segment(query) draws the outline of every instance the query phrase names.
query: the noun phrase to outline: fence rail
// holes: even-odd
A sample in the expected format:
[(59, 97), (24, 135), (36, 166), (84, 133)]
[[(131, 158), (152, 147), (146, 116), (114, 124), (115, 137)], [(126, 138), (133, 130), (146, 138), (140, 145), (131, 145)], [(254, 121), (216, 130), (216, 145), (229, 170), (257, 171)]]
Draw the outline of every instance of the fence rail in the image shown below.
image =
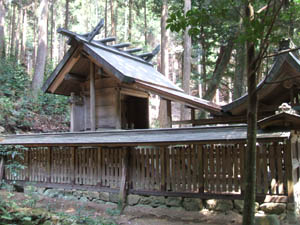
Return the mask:
[[(88, 147), (84, 146), (78, 147), (66, 146), (46, 147), (30, 147), (26, 150), (21, 150), (23, 157), (16, 157), (18, 161), (25, 165), (25, 169), (21, 171), (15, 176), (10, 170), (6, 169), (4, 177), (8, 180), (26, 181), (30, 182), (58, 184), (85, 185), (107, 188), (113, 190), (121, 188), (123, 159), (128, 151), (128, 173), (126, 185), (127, 189), (138, 192), (185, 193), (214, 194), (218, 195), (231, 194), (240, 194), (244, 191), (243, 184), (245, 158), (245, 143), (231, 144), (218, 143), (214, 144), (199, 144), (177, 145), (122, 147)], [(287, 175), (288, 159), (288, 145), (279, 141), (274, 141), (257, 144), (257, 194), (274, 195), (288, 195)]]

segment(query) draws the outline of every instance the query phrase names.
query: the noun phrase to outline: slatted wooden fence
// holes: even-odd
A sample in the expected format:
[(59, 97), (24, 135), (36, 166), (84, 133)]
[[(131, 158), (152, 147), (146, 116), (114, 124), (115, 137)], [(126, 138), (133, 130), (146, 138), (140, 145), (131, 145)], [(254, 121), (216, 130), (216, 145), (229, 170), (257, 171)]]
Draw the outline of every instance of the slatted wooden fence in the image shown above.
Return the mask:
[[(91, 185), (113, 189), (120, 188), (122, 175), (122, 159), (127, 151), (129, 151), (129, 171), (127, 185), (129, 190), (169, 193), (178, 193), (227, 194), (241, 194), (243, 190), (243, 182), (245, 155), (245, 143), (227, 144), (217, 143), (215, 144), (196, 144), (153, 146), (119, 147), (88, 147), (84, 146), (78, 147), (63, 146), (49, 147), (30, 147), (28, 151), (23, 151), (24, 159), (18, 158), (20, 162), (25, 164), (26, 168), (15, 176), (7, 169), (5, 175), (7, 180), (13, 180), (60, 184), (85, 185)], [(257, 194), (282, 195), (287, 195), (287, 182), (288, 150), (288, 145), (278, 141), (259, 143), (257, 147)]]

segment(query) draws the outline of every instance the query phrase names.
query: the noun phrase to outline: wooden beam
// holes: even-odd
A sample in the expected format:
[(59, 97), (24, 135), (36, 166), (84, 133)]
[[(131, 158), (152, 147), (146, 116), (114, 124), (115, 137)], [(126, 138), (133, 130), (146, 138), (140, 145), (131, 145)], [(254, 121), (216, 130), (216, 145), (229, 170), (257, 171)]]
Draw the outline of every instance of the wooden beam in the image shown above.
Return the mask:
[(172, 121), (172, 124), (175, 125), (187, 124), (202, 125), (220, 124), (224, 124), (239, 123), (246, 123), (246, 117), (234, 116), (236, 117), (219, 117), (206, 119), (192, 120), (176, 121)]
[(294, 135), (293, 133), (288, 143), (287, 147), (284, 152), (285, 153), (286, 173), (287, 182), (287, 186), (288, 202), (293, 203), (294, 203), (294, 190), (293, 171), (292, 161), (293, 157), (293, 153), (295, 150), (296, 146), (295, 137), (292, 136)]
[(5, 169), (4, 164), (4, 159), (5, 158), (1, 157), (0, 162), (0, 180), (1, 182), (4, 178), (4, 167)]
[(131, 49), (125, 50), (123, 51), (129, 53), (133, 53), (137, 52), (142, 51), (142, 48), (133, 48)]
[(122, 122), (120, 121), (122, 121), (121, 110), (121, 92), (119, 88), (116, 88), (116, 94), (115, 98), (116, 108), (116, 113), (117, 117), (116, 124), (116, 129), (121, 129), (122, 127), (121, 128), (122, 124), (121, 126)]
[(120, 207), (119, 205), (121, 212), (122, 212), (126, 205), (128, 188), (128, 175), (129, 169), (128, 171), (129, 159), (129, 148), (124, 147), (122, 150), (122, 176), (121, 180), (119, 197), (120, 203)]
[(49, 88), (48, 87), (49, 92), (54, 93), (55, 91), (63, 81), (66, 74), (70, 72), (74, 65), (79, 61), (80, 57), (79, 51), (81, 51), (81, 48), (77, 48), (74, 52), (72, 56), (68, 61), (68, 62), (61, 67), (63, 67), (56, 78), (55, 79), (53, 83), (51, 84)]
[(137, 56), (140, 57), (144, 59), (144, 60), (148, 62), (152, 60), (154, 56), (155, 56), (159, 53), (160, 49), (160, 45), (158, 45), (153, 51), (149, 53), (144, 53)]
[(85, 82), (87, 78), (84, 76), (79, 74), (69, 73), (67, 75), (66, 73), (64, 80), (71, 81), (81, 82)]
[(112, 45), (109, 47), (118, 48), (116, 49), (128, 47), (132, 44), (130, 43), (121, 43), (119, 44)]
[(194, 122), (195, 120), (195, 109), (193, 108), (191, 108), (191, 116), (192, 126), (195, 126)]
[(91, 127), (91, 131), (95, 131), (96, 129), (96, 103), (95, 84), (95, 66), (93, 62), (90, 62), (90, 117)]
[(167, 106), (167, 127), (173, 128), (172, 127), (172, 111), (171, 102), (170, 100), (166, 100)]
[(99, 42), (105, 44), (108, 42), (111, 42), (116, 41), (116, 37), (109, 37), (102, 39), (98, 40), (94, 40), (95, 42)]
[(88, 42), (91, 42), (96, 35), (99, 34), (100, 30), (104, 25), (104, 19), (101, 19), (99, 23), (97, 25), (93, 30), (93, 31), (88, 34), (87, 38)]

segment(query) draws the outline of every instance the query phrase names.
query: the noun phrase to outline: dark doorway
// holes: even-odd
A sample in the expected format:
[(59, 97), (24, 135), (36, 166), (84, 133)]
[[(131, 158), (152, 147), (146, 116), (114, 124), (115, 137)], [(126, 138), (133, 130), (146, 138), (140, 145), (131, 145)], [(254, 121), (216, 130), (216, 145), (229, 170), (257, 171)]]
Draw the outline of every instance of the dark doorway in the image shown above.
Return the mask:
[(148, 99), (146, 98), (134, 97), (136, 96), (123, 95), (121, 101), (121, 107), (122, 125), (122, 129), (145, 129), (149, 128), (149, 126)]

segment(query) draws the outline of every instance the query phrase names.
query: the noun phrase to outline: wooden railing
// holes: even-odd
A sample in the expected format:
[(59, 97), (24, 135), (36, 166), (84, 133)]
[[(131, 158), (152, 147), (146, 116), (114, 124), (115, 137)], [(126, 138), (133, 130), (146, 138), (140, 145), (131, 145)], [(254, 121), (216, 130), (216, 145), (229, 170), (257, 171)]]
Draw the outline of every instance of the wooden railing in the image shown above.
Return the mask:
[[(27, 167), (14, 177), (7, 169), (5, 173), (5, 179), (10, 180), (51, 184), (67, 185), (93, 186), (97, 189), (106, 188), (110, 190), (120, 189), (124, 163), (123, 159), (128, 152), (128, 175), (126, 179), (126, 188), (133, 193), (153, 193), (165, 195), (180, 193), (188, 193), (201, 196), (212, 194), (217, 195), (241, 195), (244, 190), (243, 186), (245, 143), (232, 143), (196, 144), (153, 146), (119, 147), (56, 146), (52, 147), (29, 147), (27, 151), (21, 150), (24, 154), (24, 159), (17, 159)], [(278, 141), (260, 143), (257, 147), (257, 195), (282, 195), (287, 196), (288, 192), (287, 178), (289, 165), (288, 154), (288, 144)]]

